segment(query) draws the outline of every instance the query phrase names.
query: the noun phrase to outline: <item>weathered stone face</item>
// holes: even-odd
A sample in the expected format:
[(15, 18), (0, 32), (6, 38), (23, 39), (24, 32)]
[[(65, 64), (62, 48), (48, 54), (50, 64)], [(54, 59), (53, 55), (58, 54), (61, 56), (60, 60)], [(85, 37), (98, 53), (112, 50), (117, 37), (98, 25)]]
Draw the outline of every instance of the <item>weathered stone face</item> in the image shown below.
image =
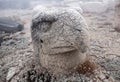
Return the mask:
[(62, 73), (63, 74), (67, 74), (74, 71), (74, 67), (75, 67), (79, 64), (84, 62), (86, 57), (86, 53), (88, 50), (88, 39), (87, 30), (87, 26), (85, 22), (83, 17), (75, 10), (66, 8), (44, 8), (43, 9), (39, 9), (38, 12), (33, 17), (31, 29), (32, 36), (34, 48), (35, 54), (41, 66), (44, 67), (50, 72), (54, 74)]

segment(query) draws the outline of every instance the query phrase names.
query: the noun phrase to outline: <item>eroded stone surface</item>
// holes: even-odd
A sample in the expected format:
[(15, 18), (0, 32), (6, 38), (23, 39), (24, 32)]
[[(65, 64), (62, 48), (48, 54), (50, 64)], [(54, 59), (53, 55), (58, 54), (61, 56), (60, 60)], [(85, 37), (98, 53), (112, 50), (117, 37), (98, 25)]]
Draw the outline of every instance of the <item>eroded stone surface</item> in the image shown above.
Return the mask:
[(42, 7), (33, 17), (32, 24), (31, 28), (32, 36), (34, 47), (35, 54), (40, 63), (42, 67), (44, 67), (50, 72), (56, 74), (61, 73), (65, 73), (72, 72), (74, 71), (74, 67), (81, 63), (83, 63), (85, 60), (88, 49), (88, 46), (89, 38), (87, 34), (88, 30), (86, 23), (84, 19), (76, 10), (67, 8), (44, 8)]

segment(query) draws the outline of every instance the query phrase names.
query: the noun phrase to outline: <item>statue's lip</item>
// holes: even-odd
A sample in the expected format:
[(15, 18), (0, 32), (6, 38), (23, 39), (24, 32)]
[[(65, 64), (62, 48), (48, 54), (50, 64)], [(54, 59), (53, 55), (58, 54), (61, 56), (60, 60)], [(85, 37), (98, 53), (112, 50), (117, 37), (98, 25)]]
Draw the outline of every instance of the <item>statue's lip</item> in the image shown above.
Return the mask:
[(71, 46), (55, 46), (57, 47), (52, 47), (52, 49), (59, 49), (66, 48), (70, 48), (71, 49), (75, 47)]
[(55, 54), (61, 54), (73, 51), (77, 50), (75, 47), (71, 46), (60, 46), (56, 47), (52, 47), (50, 50), (49, 54), (52, 54), (50, 55)]

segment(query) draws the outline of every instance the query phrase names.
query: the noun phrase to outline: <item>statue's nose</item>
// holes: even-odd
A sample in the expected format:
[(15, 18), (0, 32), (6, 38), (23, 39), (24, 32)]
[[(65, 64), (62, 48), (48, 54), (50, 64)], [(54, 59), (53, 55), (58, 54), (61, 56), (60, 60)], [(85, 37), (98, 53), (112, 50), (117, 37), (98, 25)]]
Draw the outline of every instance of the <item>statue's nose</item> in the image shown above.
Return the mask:
[(75, 41), (74, 43), (75, 39), (74, 34), (73, 33), (70, 28), (71, 27), (64, 27), (62, 31), (60, 32), (59, 33), (57, 37), (57, 41), (55, 41), (53, 46), (74, 46), (75, 45)]

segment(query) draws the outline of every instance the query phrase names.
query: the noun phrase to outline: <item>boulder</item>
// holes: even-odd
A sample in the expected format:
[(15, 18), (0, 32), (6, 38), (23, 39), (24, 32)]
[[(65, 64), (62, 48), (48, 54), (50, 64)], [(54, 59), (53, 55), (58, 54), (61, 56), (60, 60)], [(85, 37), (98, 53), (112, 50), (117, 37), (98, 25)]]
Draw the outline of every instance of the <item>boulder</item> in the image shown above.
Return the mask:
[(22, 26), (24, 25), (16, 21), (13, 21), (12, 19), (5, 17), (1, 17), (0, 20), (0, 31), (3, 31), (7, 33), (14, 33), (22, 30), (24, 26)]

